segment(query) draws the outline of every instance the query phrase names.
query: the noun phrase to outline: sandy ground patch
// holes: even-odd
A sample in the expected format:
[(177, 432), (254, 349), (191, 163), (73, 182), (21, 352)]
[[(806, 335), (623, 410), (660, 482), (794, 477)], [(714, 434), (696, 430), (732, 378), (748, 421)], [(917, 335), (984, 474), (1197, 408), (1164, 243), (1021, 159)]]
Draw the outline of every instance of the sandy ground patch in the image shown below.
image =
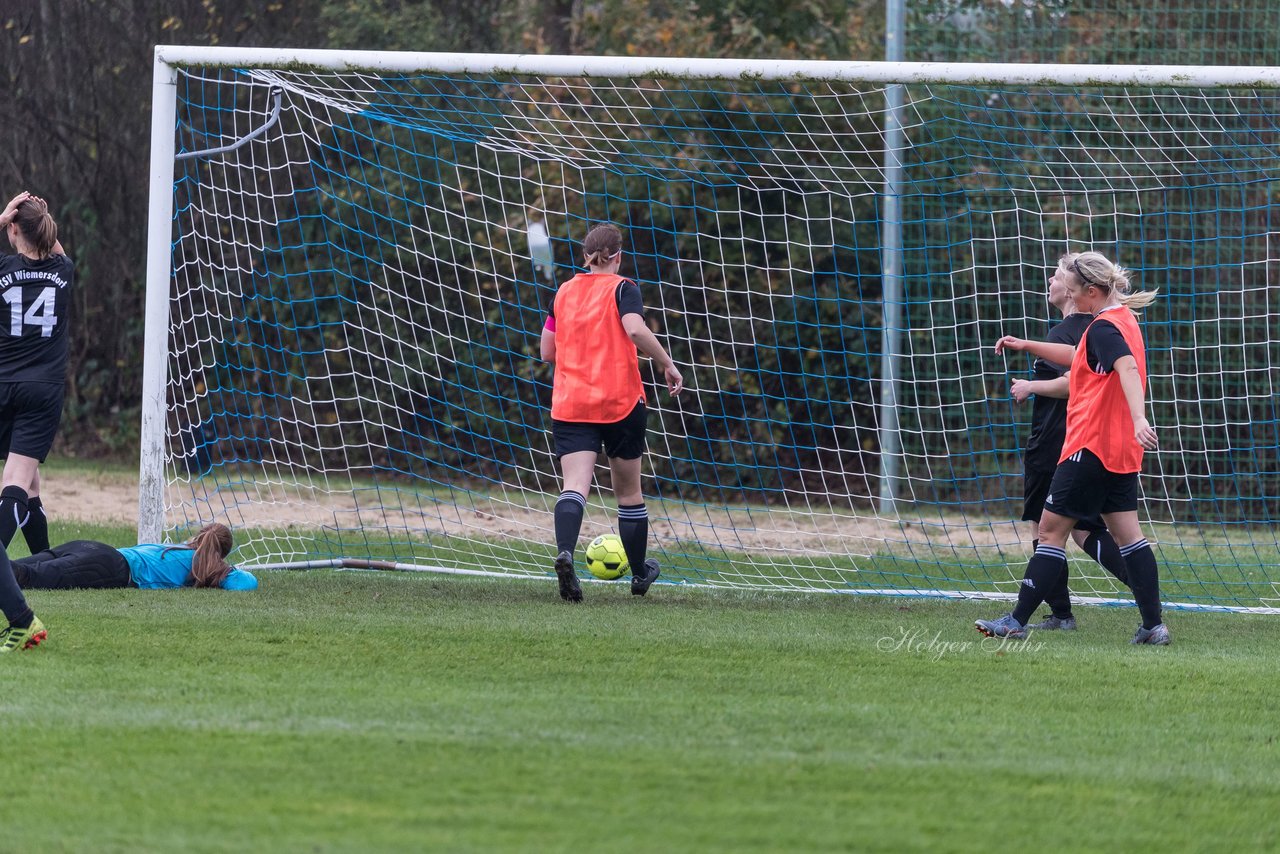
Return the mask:
[(54, 472), (53, 474), (42, 473), (41, 493), (42, 501), (51, 516), (61, 515), (89, 522), (137, 524), (138, 515), (138, 481), (136, 477), (123, 474), (107, 473)]
[[(546, 541), (550, 537), (554, 496), (515, 491), (489, 496), (461, 490), (420, 493), (398, 486), (364, 487), (351, 492), (327, 491), (267, 482), (206, 490), (205, 484), (178, 483), (169, 485), (166, 496), (170, 524), (193, 525), (219, 520), (234, 526), (273, 529), (387, 530), (409, 534)], [(896, 554), (930, 560), (943, 555), (1025, 560), (1030, 536), (1025, 523), (930, 513), (927, 508), (916, 518), (889, 519), (846, 508), (729, 508), (665, 500), (650, 500), (651, 534), (660, 545), (698, 544), (706, 548), (777, 556), (808, 556)], [(138, 517), (138, 478), (122, 473), (53, 473), (42, 482), (42, 493), (50, 514), (96, 522), (136, 525)], [(612, 503), (593, 495), (583, 529), (584, 540), (616, 529)], [(1149, 524), (1147, 537), (1200, 546), (1221, 545), (1199, 531)], [(1248, 530), (1237, 533), (1237, 540), (1255, 541)]]
[[(554, 496), (509, 491), (506, 495), (487, 496), (460, 490), (443, 496), (419, 493), (399, 487), (337, 492), (267, 482), (206, 490), (205, 484), (178, 483), (170, 485), (166, 493), (170, 523), (191, 524), (217, 520), (239, 527), (290, 529), (386, 530), (423, 534), (544, 541), (551, 531)], [(960, 518), (892, 520), (849, 509), (769, 508), (729, 508), (665, 500), (650, 500), (651, 532), (658, 542), (700, 544), (707, 548), (781, 555), (870, 555), (924, 548), (966, 552), (1023, 548), (1022, 533), (1012, 521), (971, 524)], [(48, 512), (94, 522), (137, 524), (138, 479), (120, 473), (53, 474), (41, 486)], [(584, 539), (615, 529), (613, 505), (594, 496), (583, 529)]]

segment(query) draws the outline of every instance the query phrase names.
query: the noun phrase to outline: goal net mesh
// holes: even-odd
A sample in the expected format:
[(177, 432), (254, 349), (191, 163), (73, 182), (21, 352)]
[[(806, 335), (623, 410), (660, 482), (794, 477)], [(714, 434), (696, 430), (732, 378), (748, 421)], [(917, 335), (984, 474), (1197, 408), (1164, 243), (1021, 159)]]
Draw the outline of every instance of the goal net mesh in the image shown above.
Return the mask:
[[(891, 295), (901, 328), (885, 331), (885, 85), (807, 80), (542, 77), (530, 74), (344, 73), (279, 68), (187, 68), (179, 71), (163, 530), (178, 537), (211, 520), (238, 528), (238, 559), (246, 567), (357, 558), (417, 568), (548, 576), (558, 475), (549, 435), (550, 367), (538, 359), (539, 336), (557, 284), (577, 271), (580, 240), (591, 225), (610, 220), (624, 229), (625, 271), (641, 285), (647, 320), (683, 370), (689, 390), (673, 399), (644, 362), (651, 414), (644, 487), (664, 580), (741, 587), (979, 596), (1016, 594), (1033, 536), (1022, 514), (1022, 461), (1031, 405), (1011, 400), (1010, 380), (1028, 376), (1029, 358), (992, 353), (1001, 334), (1043, 339), (1055, 317), (1046, 301), (1047, 279), (1063, 252), (1097, 249), (1133, 271), (1136, 288), (1161, 291), (1142, 317), (1150, 370), (1149, 406), (1162, 446), (1145, 461), (1140, 514), (1161, 561), (1163, 598), (1192, 606), (1268, 607), (1278, 605), (1280, 230), (1275, 210), (1279, 102), (1273, 90), (911, 84), (901, 89), (901, 295)], [(1071, 552), (1072, 591), (1083, 598), (1127, 599), (1126, 589), (1077, 551)], [(582, 542), (617, 525), (605, 465), (589, 500)], [(895, 378), (896, 430), (886, 441), (885, 378)], [(886, 365), (886, 333), (899, 357)]]

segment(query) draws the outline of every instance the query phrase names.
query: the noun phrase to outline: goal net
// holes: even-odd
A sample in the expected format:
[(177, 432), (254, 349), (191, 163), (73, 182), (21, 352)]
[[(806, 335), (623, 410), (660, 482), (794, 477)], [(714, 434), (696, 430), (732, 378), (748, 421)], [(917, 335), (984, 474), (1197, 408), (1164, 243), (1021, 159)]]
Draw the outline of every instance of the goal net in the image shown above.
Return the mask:
[[(1043, 339), (1055, 317), (1046, 301), (1047, 279), (1065, 251), (1100, 250), (1134, 272), (1136, 287), (1161, 293), (1142, 318), (1150, 371), (1149, 406), (1162, 445), (1145, 463), (1140, 514), (1161, 562), (1164, 599), (1191, 607), (1268, 609), (1280, 604), (1280, 429), (1280, 223), (1276, 218), (1278, 77), (1257, 69), (807, 63), (377, 54), (160, 48), (158, 62), (141, 534), (177, 538), (215, 519), (236, 527), (244, 566), (368, 565), (549, 577), (558, 472), (549, 437), (550, 366), (538, 361), (538, 339), (557, 283), (574, 275), (586, 229), (605, 220), (623, 227), (626, 272), (641, 285), (648, 321), (686, 374), (687, 393), (671, 399), (644, 363), (652, 413), (644, 482), (654, 553), (667, 581), (730, 587), (951, 596), (1014, 596), (1031, 547), (1020, 474), (1031, 406), (1011, 400), (1010, 380), (1028, 375), (1029, 359), (993, 355), (1001, 334)], [(1071, 553), (1072, 592), (1086, 600), (1127, 601), (1127, 590), (1077, 551)], [(591, 493), (582, 541), (615, 528), (616, 509), (607, 489)]]

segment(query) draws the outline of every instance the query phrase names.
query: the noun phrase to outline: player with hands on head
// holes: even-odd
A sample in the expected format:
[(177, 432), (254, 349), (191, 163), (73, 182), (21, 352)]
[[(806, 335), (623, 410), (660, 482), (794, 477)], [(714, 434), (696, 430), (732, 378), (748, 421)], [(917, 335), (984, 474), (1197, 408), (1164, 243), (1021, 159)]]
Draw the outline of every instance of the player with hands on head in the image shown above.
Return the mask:
[(554, 508), (554, 524), (557, 553), (554, 564), (562, 600), (582, 602), (582, 591), (575, 571), (574, 558), (597, 458), (602, 448), (609, 462), (612, 486), (618, 506), (618, 531), (632, 571), (631, 594), (643, 596), (661, 572), (657, 561), (647, 557), (648, 517), (641, 489), (641, 458), (645, 450), (648, 412), (637, 352), (650, 357), (662, 372), (669, 394), (678, 395), (683, 389), (683, 376), (646, 323), (639, 285), (619, 275), (622, 264), (622, 233), (610, 223), (591, 228), (582, 245), (587, 270), (560, 285), (542, 332), (540, 350), (542, 359), (554, 365), (551, 417), (554, 448), (561, 465), (562, 489)]
[[(1033, 551), (1038, 545), (1038, 528), (1065, 437), (1069, 378), (1066, 366), (1038, 357), (1033, 364), (1031, 379), (1019, 378), (1012, 381), (1011, 395), (1019, 404), (1033, 398), (1031, 428), (1024, 451), (1024, 506), (1021, 519), (1032, 523)], [(1049, 281), (1047, 302), (1063, 316), (1049, 331), (1047, 342), (1076, 346), (1093, 319), (1091, 315), (1076, 311), (1067, 287), (1067, 272), (1058, 265)], [(1082, 550), (1127, 585), (1127, 571), (1118, 546), (1097, 515), (1077, 521), (1070, 536)], [(1077, 623), (1071, 607), (1068, 572), (1064, 571), (1058, 582), (1044, 594), (1051, 613), (1042, 621), (1027, 627), (1034, 630), (1075, 630)]]
[(994, 620), (976, 620), (976, 629), (991, 637), (1025, 638), (1027, 621), (1066, 570), (1065, 541), (1078, 520), (1099, 514), (1120, 546), (1131, 588), (1142, 619), (1132, 644), (1167, 645), (1171, 635), (1162, 620), (1157, 561), (1138, 521), (1138, 483), (1144, 452), (1158, 447), (1157, 436), (1144, 411), (1147, 376), (1145, 346), (1135, 312), (1153, 302), (1157, 292), (1131, 292), (1128, 272), (1097, 252), (1065, 254), (1058, 265), (1077, 310), (1093, 316), (1078, 346), (1055, 342), (1036, 342), (1005, 335), (995, 345), (996, 354), (1025, 351), (1042, 359), (1070, 366), (1066, 434), (1039, 526), (1039, 541), (1025, 572), (1014, 611)]
[(7, 547), (20, 527), (32, 553), (49, 548), (47, 520), (40, 496), (39, 464), (44, 461), (57, 434), (63, 408), (68, 352), (67, 316), (76, 269), (58, 239), (58, 229), (44, 200), (25, 191), (12, 198), (0, 214), (0, 227), (4, 230), (15, 253), (0, 253), (0, 294), (8, 305), (9, 322), (0, 328), (0, 455), (5, 457), (0, 494), (0, 545)]

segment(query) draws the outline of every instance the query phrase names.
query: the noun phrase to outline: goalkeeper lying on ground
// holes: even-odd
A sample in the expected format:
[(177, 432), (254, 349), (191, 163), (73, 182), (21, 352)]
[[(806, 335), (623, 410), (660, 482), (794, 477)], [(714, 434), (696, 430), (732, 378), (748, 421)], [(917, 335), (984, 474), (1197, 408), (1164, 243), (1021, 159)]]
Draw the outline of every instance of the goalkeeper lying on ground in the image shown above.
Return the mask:
[(143, 544), (119, 549), (100, 542), (86, 540), (72, 541), (11, 562), (19, 587), (30, 589), (119, 588), (169, 589), (181, 587), (206, 587), (230, 590), (254, 590), (259, 585), (255, 576), (228, 564), (225, 559), (232, 549), (232, 534), (228, 527), (217, 523), (206, 526), (184, 545)]

